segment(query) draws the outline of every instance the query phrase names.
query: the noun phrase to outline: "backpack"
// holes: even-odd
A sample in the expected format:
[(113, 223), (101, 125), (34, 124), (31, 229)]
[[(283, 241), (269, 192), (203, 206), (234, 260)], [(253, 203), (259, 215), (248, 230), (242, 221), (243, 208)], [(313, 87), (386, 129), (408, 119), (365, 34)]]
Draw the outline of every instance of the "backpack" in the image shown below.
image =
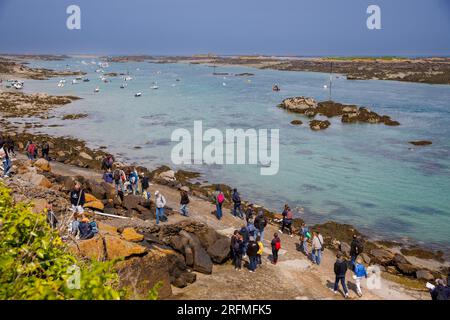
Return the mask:
[(98, 233), (99, 230), (98, 229), (97, 223), (94, 221), (93, 221), (89, 222), (89, 223), (91, 227), (91, 229), (94, 234)]
[(33, 155), (35, 152), (35, 146), (34, 144), (30, 144), (27, 149), (28, 153)]
[(292, 220), (293, 216), (292, 211), (290, 210), (288, 210), (286, 215), (286, 219), (288, 220)]
[(281, 242), (279, 241), (278, 240), (275, 244), (275, 248), (276, 250), (280, 250), (281, 248)]
[(305, 235), (307, 239), (310, 239), (311, 237), (311, 233), (308, 231), (306, 231)]
[(240, 203), (241, 201), (239, 194), (236, 192), (237, 193), (233, 193), (233, 201), (236, 203)]
[(113, 174), (113, 177), (115, 181), (120, 181), (121, 177), (121, 174), (119, 170), (117, 169), (116, 169)]
[(362, 243), (360, 242), (362, 241), (358, 241), (356, 247), (358, 251), (358, 254), (362, 253), (364, 249), (364, 247)]
[(221, 192), (220, 192), (217, 197), (217, 200), (219, 204), (222, 204), (224, 202), (225, 198), (223, 193)]

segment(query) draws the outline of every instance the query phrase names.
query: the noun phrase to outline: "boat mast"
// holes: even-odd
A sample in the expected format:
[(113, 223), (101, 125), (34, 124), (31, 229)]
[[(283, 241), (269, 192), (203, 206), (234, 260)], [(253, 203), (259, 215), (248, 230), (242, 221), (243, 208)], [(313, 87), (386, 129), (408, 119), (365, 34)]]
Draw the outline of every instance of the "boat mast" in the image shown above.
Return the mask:
[(333, 68), (333, 64), (331, 61), (330, 66), (330, 71), (329, 88), (329, 101), (331, 101), (332, 97), (332, 76)]

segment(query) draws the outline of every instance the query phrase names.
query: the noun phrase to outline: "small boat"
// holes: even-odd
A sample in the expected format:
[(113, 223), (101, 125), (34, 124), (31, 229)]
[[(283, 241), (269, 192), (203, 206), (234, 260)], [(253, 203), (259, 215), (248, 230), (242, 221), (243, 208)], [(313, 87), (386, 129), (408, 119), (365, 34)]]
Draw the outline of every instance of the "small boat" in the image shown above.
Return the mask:
[(74, 79), (78, 80), (82, 80), (83, 78), (80, 76), (78, 76)]
[(181, 81), (178, 77), (176, 80), (177, 82)]
[(276, 84), (275, 84), (272, 89), (272, 90), (276, 92), (280, 91), (280, 89), (278, 85)]
[(83, 82), (87, 82), (91, 81), (87, 78), (83, 79)]
[(124, 79), (124, 81), (130, 81), (134, 79), (130, 76), (126, 76)]
[(127, 87), (127, 84), (121, 84), (120, 88), (123, 89)]
[(17, 82), (13, 84), (13, 87), (18, 90), (22, 89), (23, 87), (23, 82)]
[(78, 81), (75, 79), (73, 79), (72, 82), (72, 84), (78, 84)]
[(139, 97), (143, 94), (141, 92), (135, 93), (134, 97), (135, 96), (136, 97)]
[(224, 81), (222, 84), (223, 86), (227, 86), (227, 85)]
[(94, 92), (97, 93), (101, 90), (97, 87), (97, 88), (94, 89)]
[(65, 83), (61, 81), (63, 80), (60, 80), (57, 86), (60, 87), (64, 87), (65, 84), (63, 84)]
[(151, 86), (151, 89), (155, 89), (153, 90), (159, 89), (159, 86), (155, 85)]

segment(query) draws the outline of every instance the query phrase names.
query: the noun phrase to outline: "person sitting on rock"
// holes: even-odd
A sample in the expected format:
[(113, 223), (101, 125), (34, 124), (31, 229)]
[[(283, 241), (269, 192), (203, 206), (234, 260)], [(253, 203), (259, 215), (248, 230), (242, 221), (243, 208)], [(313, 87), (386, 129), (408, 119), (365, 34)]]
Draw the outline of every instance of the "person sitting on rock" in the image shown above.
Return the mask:
[(79, 239), (81, 240), (85, 240), (93, 238), (95, 234), (92, 229), (92, 227), (87, 217), (82, 217), (81, 221), (78, 226), (79, 234)]
[(74, 183), (74, 188), (70, 193), (70, 200), (72, 207), (72, 211), (80, 214), (84, 213), (84, 211), (83, 207), (85, 203), (85, 193), (83, 189), (82, 190), (81, 185), (78, 181)]
[(156, 213), (156, 224), (159, 224), (159, 221), (165, 221), (168, 219), (167, 218), (164, 213), (164, 208), (166, 204), (166, 200), (164, 196), (157, 190), (155, 193), (155, 197)]

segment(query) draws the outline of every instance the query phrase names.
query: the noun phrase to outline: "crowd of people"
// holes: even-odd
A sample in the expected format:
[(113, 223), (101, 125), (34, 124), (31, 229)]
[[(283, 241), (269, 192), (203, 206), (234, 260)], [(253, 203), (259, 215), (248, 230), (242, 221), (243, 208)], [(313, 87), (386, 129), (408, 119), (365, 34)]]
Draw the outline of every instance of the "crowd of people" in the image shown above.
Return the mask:
[[(243, 211), (240, 194), (235, 187), (231, 195), (232, 206), (231, 214), (235, 217), (246, 221), (239, 230), (235, 230), (231, 238), (230, 250), (234, 268), (238, 271), (242, 271), (243, 263), (253, 274), (263, 263), (262, 257), (264, 250), (264, 234), (269, 220), (260, 209), (257, 213), (254, 205), (249, 203)], [(115, 160), (112, 155), (108, 155), (102, 160), (103, 180), (114, 185), (118, 196), (123, 201), (126, 194), (138, 195), (147, 200), (151, 200), (150, 185), (150, 178), (143, 173), (139, 174), (134, 166), (125, 170), (119, 167), (115, 167)], [(337, 253), (334, 268), (335, 280), (332, 290), (336, 295), (340, 284), (345, 298), (349, 297), (349, 292), (346, 281), (348, 270), (352, 271), (358, 296), (362, 297), (361, 281), (369, 276), (361, 255), (364, 251), (363, 241), (355, 233), (350, 246), (350, 260), (346, 260), (342, 252)], [(83, 240), (92, 238), (99, 231), (96, 222), (88, 218), (84, 211), (84, 206), (86, 202), (86, 194), (80, 182), (75, 182), (73, 188), (70, 192), (70, 199), (72, 216), (69, 225), (69, 233), (78, 239)], [(296, 231), (299, 238), (299, 248), (313, 264), (320, 266), (324, 249), (324, 240), (318, 228), (312, 230), (303, 222)], [(269, 260), (275, 266), (278, 261), (278, 255), (281, 248), (281, 235), (286, 234), (291, 237), (295, 235), (293, 224), (294, 219), (292, 209), (286, 204), (283, 209), (280, 222), (280, 228), (273, 236), (270, 242), (270, 250)], [(6, 138), (0, 137), (0, 156), (3, 166), (3, 178), (9, 177), (12, 161), (15, 156), (15, 143), (10, 137)], [(50, 160), (50, 145), (46, 142), (37, 145), (31, 140), (26, 143), (24, 150), (29, 160), (35, 160), (39, 155), (39, 150), (43, 158)], [(446, 281), (438, 278), (435, 285), (430, 285), (430, 293), (433, 300), (450, 300), (450, 295), (449, 276)], [(162, 193), (156, 189), (154, 196), (156, 225), (169, 219), (164, 211), (167, 201)], [(213, 195), (216, 209), (215, 213), (218, 220), (223, 218), (223, 206), (227, 198), (218, 185)], [(190, 202), (188, 190), (180, 187), (180, 214), (189, 217), (189, 211), (188, 207)], [(47, 216), (47, 221), (52, 228), (56, 228), (59, 222), (53, 211), (51, 204), (47, 204), (44, 210)]]

